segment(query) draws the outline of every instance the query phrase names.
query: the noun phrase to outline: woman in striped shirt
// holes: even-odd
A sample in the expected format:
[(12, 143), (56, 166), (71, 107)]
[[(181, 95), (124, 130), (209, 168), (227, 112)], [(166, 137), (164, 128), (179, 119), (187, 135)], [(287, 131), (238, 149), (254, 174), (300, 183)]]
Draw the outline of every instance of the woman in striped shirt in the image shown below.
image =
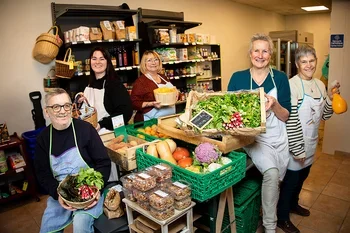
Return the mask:
[(339, 92), (339, 83), (336, 84), (327, 91), (322, 81), (313, 77), (316, 69), (317, 59), (315, 49), (309, 46), (301, 46), (296, 50), (295, 59), (296, 64), (299, 73), (289, 80), (291, 92), (291, 112), (286, 124), (289, 144), (290, 158), (287, 171), (281, 186), (280, 196), (277, 213), (278, 221), (277, 225), (286, 232), (291, 233), (296, 233), (300, 232), (293, 224), (290, 220), (289, 213), (292, 212), (302, 216), (310, 216), (310, 211), (298, 205), (299, 196), (303, 183), (308, 175), (313, 162), (318, 140), (318, 129), (321, 120), (327, 120), (333, 115), (332, 104), (333, 95), (331, 90), (334, 88)]

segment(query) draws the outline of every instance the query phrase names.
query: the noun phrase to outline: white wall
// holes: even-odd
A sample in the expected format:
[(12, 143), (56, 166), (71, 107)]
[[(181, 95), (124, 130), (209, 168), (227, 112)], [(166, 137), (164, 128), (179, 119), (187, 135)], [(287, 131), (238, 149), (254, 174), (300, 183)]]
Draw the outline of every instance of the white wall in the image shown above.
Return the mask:
[(308, 32), (313, 33), (314, 39), (314, 47), (316, 51), (318, 59), (317, 69), (314, 75), (315, 78), (321, 78), (322, 74), (322, 67), (326, 58), (329, 53), (329, 47), (330, 25), (330, 13), (320, 13), (318, 14), (296, 15), (290, 16), (286, 16), (286, 29), (291, 30), (298, 30), (302, 32)]
[[(330, 48), (330, 61), (329, 80), (329, 84), (336, 79), (341, 83), (341, 94), (348, 104), (348, 109), (350, 106), (350, 80), (349, 76), (350, 72), (350, 1), (333, 0), (331, 18), (331, 34), (344, 34), (344, 48)], [(350, 131), (350, 110), (349, 111), (341, 115), (334, 114), (332, 118), (326, 122), (325, 127), (323, 147), (323, 152), (331, 154), (336, 150), (350, 153), (349, 133)]]
[[(31, 110), (33, 106), (28, 96), (29, 92), (37, 90), (43, 94), (43, 78), (47, 75), (50, 65), (54, 65), (54, 61), (48, 65), (44, 65), (34, 60), (31, 55), (35, 40), (39, 34), (45, 32), (52, 26), (50, 1), (44, 0), (0, 0), (0, 50), (3, 54), (0, 58), (0, 67), (2, 72), (0, 76), (0, 122), (7, 122), (10, 133), (16, 132), (20, 133), (34, 129), (34, 123), (31, 117)], [(274, 30), (284, 30), (285, 22), (283, 16), (259, 9), (225, 0), (170, 0), (166, 1), (160, 0), (128, 0), (127, 3), (131, 9), (143, 8), (185, 12), (185, 20), (203, 22), (202, 26), (192, 29), (193, 32), (208, 33), (216, 36), (217, 42), (221, 44), (223, 88), (225, 90), (232, 72), (246, 68), (250, 65), (247, 54), (249, 40), (252, 34), (259, 32), (267, 33)], [(122, 1), (101, 0), (97, 2), (93, 0), (77, 0), (73, 1), (56, 1), (56, 3), (79, 4), (121, 5)]]

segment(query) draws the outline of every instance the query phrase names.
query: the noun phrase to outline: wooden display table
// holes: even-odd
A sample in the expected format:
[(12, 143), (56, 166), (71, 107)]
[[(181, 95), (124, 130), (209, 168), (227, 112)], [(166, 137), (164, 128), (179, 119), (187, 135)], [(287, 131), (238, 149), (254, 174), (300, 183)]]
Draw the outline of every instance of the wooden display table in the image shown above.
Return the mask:
[(181, 217), (185, 215), (186, 215), (186, 223), (187, 221), (186, 229), (182, 230), (181, 233), (192, 233), (193, 231), (193, 211), (192, 211), (195, 204), (193, 201), (190, 206), (183, 210), (179, 211), (180, 210), (175, 210), (175, 214), (171, 217), (167, 219), (162, 221), (157, 219), (150, 215), (149, 211), (147, 211), (143, 209), (137, 204), (136, 203), (131, 201), (124, 198), (122, 201), (125, 203), (126, 207), (127, 216), (130, 232), (131, 233), (137, 232), (131, 227), (130, 227), (134, 222), (133, 214), (132, 211), (136, 211), (151, 220), (155, 222), (161, 226), (161, 232), (164, 233), (168, 233), (168, 226), (175, 221)]

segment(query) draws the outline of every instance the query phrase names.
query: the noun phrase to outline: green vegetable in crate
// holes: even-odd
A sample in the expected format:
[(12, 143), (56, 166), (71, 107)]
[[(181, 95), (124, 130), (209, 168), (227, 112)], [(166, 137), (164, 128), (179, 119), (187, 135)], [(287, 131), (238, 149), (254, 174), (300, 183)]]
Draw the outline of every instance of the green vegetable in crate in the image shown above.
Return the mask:
[(196, 105), (193, 109), (192, 116), (194, 116), (202, 110), (209, 112), (213, 117), (213, 120), (203, 129), (229, 130), (235, 128), (243, 128), (241, 127), (254, 128), (259, 127), (261, 123), (260, 102), (260, 98), (258, 94), (254, 93), (247, 93), (243, 93), (235, 94), (230, 93), (220, 96), (213, 96), (205, 100), (198, 101)]

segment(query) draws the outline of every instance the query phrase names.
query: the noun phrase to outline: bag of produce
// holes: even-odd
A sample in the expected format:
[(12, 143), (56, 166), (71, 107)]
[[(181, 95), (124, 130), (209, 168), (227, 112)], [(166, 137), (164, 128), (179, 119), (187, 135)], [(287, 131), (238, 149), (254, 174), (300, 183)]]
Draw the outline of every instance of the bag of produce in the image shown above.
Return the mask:
[(263, 88), (252, 90), (244, 90), (233, 92), (200, 93), (192, 90), (189, 94), (186, 105), (185, 113), (180, 116), (180, 120), (182, 124), (181, 128), (190, 136), (196, 136), (200, 135), (205, 136), (231, 135), (250, 136), (255, 136), (266, 131), (266, 118), (264, 92)]

